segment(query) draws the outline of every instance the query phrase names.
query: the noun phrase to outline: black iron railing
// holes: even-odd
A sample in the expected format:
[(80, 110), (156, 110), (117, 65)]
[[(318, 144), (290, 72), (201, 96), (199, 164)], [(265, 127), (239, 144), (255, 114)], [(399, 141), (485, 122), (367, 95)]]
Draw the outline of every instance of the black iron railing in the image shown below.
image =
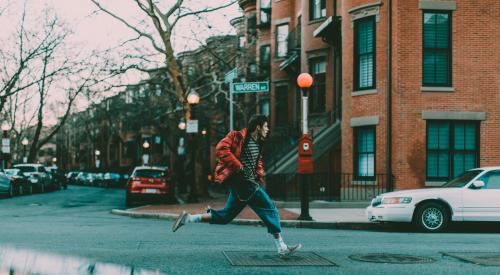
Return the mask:
[(290, 55), (294, 52), (299, 51), (300, 53), (301, 45), (301, 27), (302, 26), (298, 25), (296, 27), (289, 32), (288, 39), (288, 55)]
[[(328, 173), (315, 173), (309, 176), (308, 182), (309, 188), (310, 200), (339, 201), (368, 201), (382, 193), (390, 191), (388, 188), (388, 178), (386, 174), (378, 174), (370, 179), (356, 179), (353, 174), (337, 173), (326, 172)], [(266, 189), (269, 194), (274, 200), (289, 201), (300, 201), (300, 179), (299, 174), (293, 174), (275, 174), (266, 176)]]

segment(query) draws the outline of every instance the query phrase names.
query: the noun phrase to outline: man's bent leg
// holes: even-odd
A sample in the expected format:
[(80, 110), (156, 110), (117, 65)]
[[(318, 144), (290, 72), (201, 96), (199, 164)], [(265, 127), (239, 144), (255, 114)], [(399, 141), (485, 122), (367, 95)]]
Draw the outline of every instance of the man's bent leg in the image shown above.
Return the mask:
[(246, 205), (246, 202), (240, 201), (234, 194), (232, 189), (230, 192), (224, 208), (219, 210), (208, 209), (209, 214), (211, 214), (211, 219), (209, 222), (213, 224), (226, 224), (233, 220), (243, 209)]
[(248, 204), (253, 211), (257, 214), (262, 221), (263, 221), (267, 228), (269, 233), (274, 235), (281, 232), (281, 229), (279, 213), (274, 203), (263, 189), (259, 188), (248, 202)]

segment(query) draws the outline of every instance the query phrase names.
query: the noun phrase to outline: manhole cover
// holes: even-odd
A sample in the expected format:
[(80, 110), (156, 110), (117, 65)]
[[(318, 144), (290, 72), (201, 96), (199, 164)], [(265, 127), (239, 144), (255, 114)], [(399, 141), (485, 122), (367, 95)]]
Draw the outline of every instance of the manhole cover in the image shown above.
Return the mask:
[(363, 254), (353, 255), (349, 256), (350, 259), (359, 261), (368, 262), (381, 263), (404, 264), (412, 264), (431, 263), (435, 261), (434, 259), (430, 258), (410, 255), (400, 254), (376, 253), (371, 254)]
[(488, 266), (500, 266), (500, 252), (442, 252), (442, 254), (448, 256), (456, 258), (465, 261), (476, 264)]
[(234, 266), (336, 266), (336, 264), (328, 259), (324, 258), (313, 252), (299, 252), (287, 258), (280, 258), (276, 252), (264, 251), (223, 251), (223, 253), (231, 264)]

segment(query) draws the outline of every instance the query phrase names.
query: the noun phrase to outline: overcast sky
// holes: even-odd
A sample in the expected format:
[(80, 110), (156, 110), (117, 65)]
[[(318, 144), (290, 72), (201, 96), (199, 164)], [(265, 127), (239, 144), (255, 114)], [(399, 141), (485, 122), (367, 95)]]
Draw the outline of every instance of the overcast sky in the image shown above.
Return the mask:
[[(70, 25), (75, 33), (71, 39), (82, 43), (84, 47), (103, 47), (115, 45), (124, 40), (133, 37), (134, 33), (117, 20), (102, 12), (96, 13), (97, 7), (89, 0), (26, 0), (28, 11), (28, 20), (32, 19), (39, 14), (44, 7), (53, 7), (59, 16)], [(193, 31), (202, 41), (211, 35), (235, 33), (228, 21), (242, 15), (237, 3), (227, 8), (202, 16), (206, 22), (202, 22), (194, 17), (189, 17), (180, 21), (176, 28), (173, 41), (175, 51), (181, 51), (186, 48), (193, 49), (199, 45), (193, 37)], [(144, 19), (143, 15), (133, 0), (99, 0), (106, 8), (125, 18)], [(3, 28), (11, 29), (16, 27), (25, 1), (19, 0), (0, 0), (0, 8), (7, 4), (9, 8), (5, 14), (0, 17), (0, 22)], [(229, 0), (207, 1), (201, 0), (185, 0), (185, 5), (195, 10), (232, 2)], [(160, 1), (167, 8), (175, 1)], [(207, 29), (207, 22), (212, 27)], [(7, 33), (3, 31), (0, 35)]]
[[(75, 45), (80, 49), (86, 49), (90, 52), (94, 49), (104, 49), (115, 46), (136, 36), (134, 32), (117, 20), (102, 12), (97, 12), (97, 7), (89, 0), (0, 0), (0, 11), (7, 6), (8, 7), (0, 17), (0, 25), (3, 29), (0, 33), (0, 47), (6, 46), (1, 41), (14, 34), (19, 25), (24, 3), (27, 5), (27, 17), (28, 24), (34, 24), (36, 18), (42, 16), (42, 10), (47, 7), (52, 8), (74, 33), (68, 39), (68, 43)], [(203, 41), (210, 36), (224, 34), (234, 34), (234, 30), (228, 21), (243, 14), (236, 3), (228, 7), (202, 16), (201, 20), (195, 17), (188, 17), (180, 21), (174, 30), (173, 39), (173, 46), (176, 53), (187, 50), (195, 49), (200, 45), (199, 41)], [(143, 19), (148, 20), (133, 0), (100, 0), (103, 6), (122, 17), (132, 22)], [(184, 6), (190, 7), (193, 11), (208, 7), (213, 7), (231, 2), (231, 0), (208, 1), (200, 0), (185, 0)], [(174, 0), (161, 0), (163, 11), (173, 4)], [(133, 43), (141, 44), (154, 51), (147, 40)], [(136, 75), (129, 78), (131, 82), (138, 81), (140, 76)], [(48, 119), (48, 123), (54, 123), (57, 115)], [(80, 109), (87, 104), (80, 102), (76, 109)], [(152, 35), (157, 36), (156, 31), (152, 30)], [(53, 98), (57, 101), (59, 92)], [(32, 107), (36, 109), (36, 104)]]

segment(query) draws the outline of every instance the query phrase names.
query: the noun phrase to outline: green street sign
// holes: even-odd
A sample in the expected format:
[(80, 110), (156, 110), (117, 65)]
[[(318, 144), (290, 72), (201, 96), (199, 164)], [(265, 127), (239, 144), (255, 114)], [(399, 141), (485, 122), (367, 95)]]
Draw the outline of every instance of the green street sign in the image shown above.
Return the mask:
[(237, 68), (235, 68), (226, 73), (224, 79), (226, 83), (228, 83), (232, 81), (232, 80), (238, 76), (238, 72)]
[(242, 93), (261, 92), (268, 92), (269, 90), (269, 82), (265, 81), (267, 82), (243, 82), (233, 83), (233, 93)]

